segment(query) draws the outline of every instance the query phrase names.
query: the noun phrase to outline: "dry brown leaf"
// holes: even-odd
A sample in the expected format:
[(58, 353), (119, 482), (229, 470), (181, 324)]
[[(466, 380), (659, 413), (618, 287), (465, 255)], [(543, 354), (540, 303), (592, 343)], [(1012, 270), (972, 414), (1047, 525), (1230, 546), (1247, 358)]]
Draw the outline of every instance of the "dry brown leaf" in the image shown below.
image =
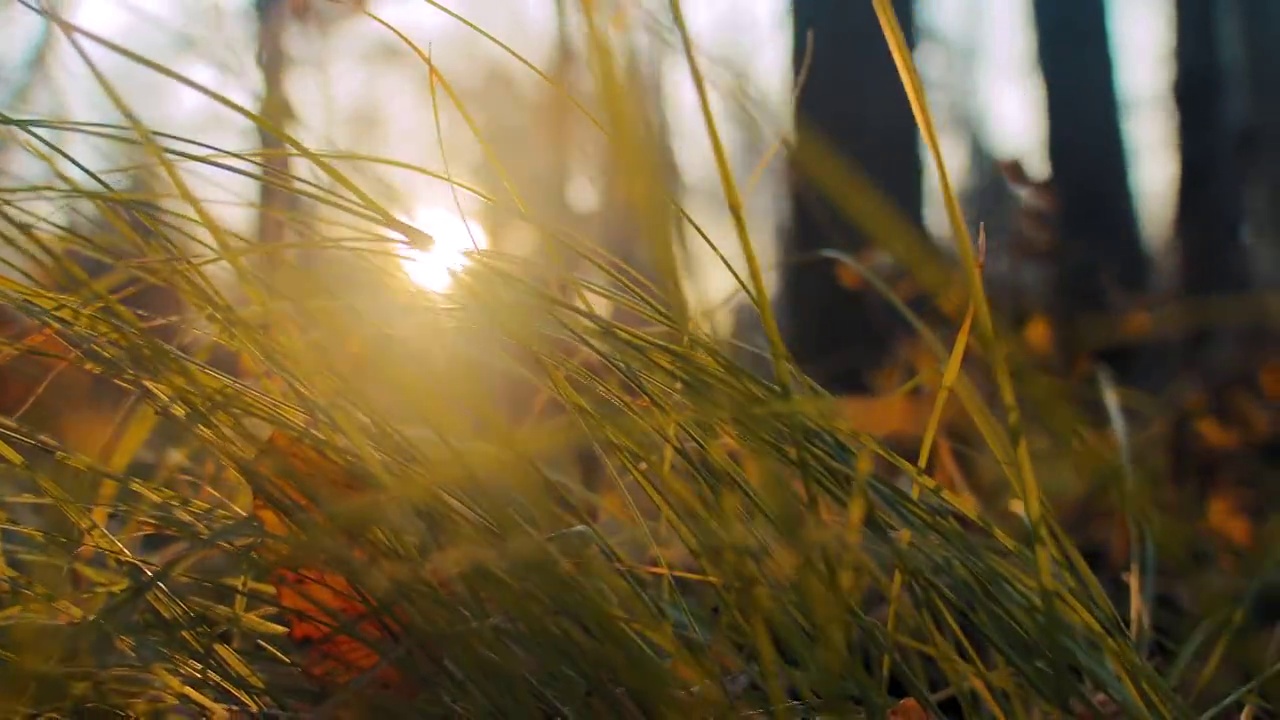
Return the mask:
[(1151, 312), (1144, 309), (1127, 312), (1120, 318), (1119, 329), (1123, 338), (1134, 339), (1146, 337), (1151, 334), (1154, 328), (1154, 319)]
[(1239, 423), (1247, 441), (1251, 442), (1263, 442), (1271, 436), (1273, 420), (1266, 404), (1250, 393), (1242, 391), (1232, 393), (1228, 398), (1231, 414)]
[[(396, 686), (400, 679), (392, 668), (378, 668), (382, 661), (372, 646), (374, 642), (387, 639), (396, 630), (372, 613), (365, 597), (344, 576), (326, 569), (286, 567), (282, 564), (273, 570), (271, 577), (291, 640), (306, 648), (302, 669), (308, 676), (326, 685), (341, 685), (377, 669), (376, 681), (385, 687)], [(290, 513), (307, 513), (316, 509), (307, 497), (286, 478), (302, 478), (321, 496), (358, 495), (358, 486), (338, 462), (300, 440), (275, 431), (254, 463), (271, 479), (271, 492), (282, 507), (287, 504)], [(254, 514), (272, 536), (285, 537), (293, 526), (283, 512), (265, 497), (254, 497)], [(338, 632), (340, 627), (353, 628), (348, 632)]]
[(1269, 401), (1280, 402), (1280, 359), (1271, 359), (1263, 363), (1259, 371), (1259, 384), (1264, 398)]
[(1030, 352), (1041, 357), (1051, 356), (1056, 350), (1057, 341), (1053, 327), (1048, 317), (1043, 314), (1035, 314), (1023, 326), (1022, 335), (1024, 343)]
[(916, 700), (912, 698), (908, 698), (898, 702), (889, 712), (887, 717), (891, 720), (930, 720), (930, 716), (924, 707)]
[(1234, 429), (1227, 426), (1219, 419), (1209, 414), (1198, 418), (1193, 421), (1194, 430), (1200, 438), (1208, 447), (1219, 450), (1234, 450), (1242, 447), (1244, 441), (1240, 433)]
[[(880, 439), (920, 437), (927, 426), (936, 398), (933, 394), (917, 395), (896, 394), (892, 395), (849, 395), (838, 398), (839, 425), (849, 431), (866, 434)], [(942, 425), (955, 416), (958, 403), (949, 402), (944, 410)]]
[(837, 283), (840, 287), (853, 292), (859, 291), (865, 288), (867, 283), (862, 274), (852, 266), (842, 262), (835, 265), (835, 275)]
[(1243, 499), (1238, 494), (1226, 490), (1212, 493), (1206, 502), (1205, 521), (1211, 531), (1238, 549), (1246, 549), (1253, 546), (1254, 539), (1254, 525), (1245, 509)]

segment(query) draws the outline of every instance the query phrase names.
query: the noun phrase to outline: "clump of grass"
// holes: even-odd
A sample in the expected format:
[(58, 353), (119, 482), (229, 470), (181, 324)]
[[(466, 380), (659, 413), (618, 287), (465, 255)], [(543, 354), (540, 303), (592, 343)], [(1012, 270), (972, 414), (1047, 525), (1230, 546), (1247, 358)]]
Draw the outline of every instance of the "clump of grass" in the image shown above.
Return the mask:
[[(69, 340), (65, 371), (107, 378), (127, 396), (104, 417), (112, 430), (101, 444), (76, 446), (66, 427), (35, 428), (20, 415), (2, 426), (7, 495), (0, 707), (13, 714), (70, 713), (93, 707), (140, 715), (181, 705), (211, 715), (243, 711), (478, 716), (883, 716), (907, 696), (940, 716), (942, 704), (967, 716), (1030, 717), (1081, 712), (1104, 700), (1125, 717), (1186, 717), (1196, 708), (1135, 646), (1128, 629), (1045, 507), (1018, 419), (1017, 395), (967, 242), (962, 244), (970, 313), (953, 344), (930, 337), (945, 389), (962, 405), (1028, 510), (1028, 524), (1003, 528), (956, 499), (923, 472), (937, 423), (915, 463), (870, 437), (842, 429), (834, 401), (798, 375), (771, 317), (762, 269), (752, 259), (744, 289), (762, 313), (771, 341), (773, 377), (761, 378), (731, 359), (720, 342), (689, 321), (675, 278), (657, 284), (628, 272), (594, 243), (534, 218), (554, 262), (480, 250), (446, 298), (413, 291), (398, 271), (395, 244), (371, 237), (254, 245), (221, 226), (179, 170), (183, 164), (234, 160), (262, 169), (266, 159), (158, 134), (141, 125), (99, 73), (126, 122), (115, 127), (4, 117), (7, 132), (50, 161), (61, 153), (40, 131), (86, 132), (135, 148), (188, 210), (152, 209), (140, 229), (120, 219), (130, 198), (100, 178), (86, 188), (67, 178), (59, 193), (93, 203), (137, 257), (129, 268), (180, 293), (203, 336), (181, 348), (158, 340), (105, 289), (91, 284), (71, 297), (10, 280), (1, 286), (5, 303)], [(342, 155), (310, 149), (262, 116), (51, 15), (69, 43), (107, 47), (244, 115), (280, 140), (294, 163), (318, 169), (331, 186), (294, 176), (287, 189), (350, 227), (404, 230), (397, 217), (333, 164)], [(321, 568), (346, 578), (369, 618), (337, 621), (336, 632), (358, 638), (375, 659), (338, 683), (315, 678), (323, 657), (288, 631), (323, 619), (280, 608), (279, 567)], [(670, 5), (699, 93), (739, 241), (750, 260), (753, 246), (676, 0)], [(94, 245), (74, 228), (38, 228), (7, 239), (44, 262), (66, 263), (60, 247)], [(620, 158), (645, 157), (645, 137), (617, 111), (597, 122)], [(971, 325), (999, 388), (1000, 410), (990, 408), (963, 359)], [(650, 213), (671, 211), (671, 195), (647, 174), (630, 197)], [(885, 24), (925, 129), (929, 114), (889, 12)], [(237, 377), (211, 369), (201, 354), (214, 346), (234, 352), (252, 372)], [(622, 72), (596, 68), (602, 95), (620, 103), (636, 90)], [(662, 266), (673, 275), (674, 239), (654, 220)], [(216, 261), (234, 273), (236, 298), (203, 270)], [(607, 33), (592, 25), (593, 53), (622, 58)], [(37, 225), (15, 200), (1, 210), (13, 228)], [(302, 454), (291, 460), (265, 451), (267, 435)], [(171, 538), (159, 559), (139, 538), (148, 533)], [(182, 475), (195, 475), (199, 493), (181, 490)], [(213, 244), (180, 234), (193, 223)], [(7, 188), (13, 198), (43, 188)]]

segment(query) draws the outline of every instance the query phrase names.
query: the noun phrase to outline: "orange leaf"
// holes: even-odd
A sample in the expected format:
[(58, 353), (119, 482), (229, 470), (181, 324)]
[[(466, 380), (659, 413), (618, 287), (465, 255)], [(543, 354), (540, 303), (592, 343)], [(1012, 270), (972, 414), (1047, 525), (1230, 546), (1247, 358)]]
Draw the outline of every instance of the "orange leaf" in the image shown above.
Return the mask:
[(1207, 446), (1219, 450), (1232, 450), (1240, 448), (1243, 444), (1243, 439), (1238, 431), (1227, 426), (1217, 418), (1209, 414), (1196, 419), (1193, 423), (1195, 431)]
[[(395, 630), (369, 606), (368, 598), (339, 573), (323, 569), (278, 567), (272, 573), (271, 580), (292, 641), (306, 647), (302, 668), (306, 674), (325, 685), (342, 685), (379, 667), (381, 659), (372, 644), (393, 639)], [(354, 497), (358, 495), (358, 485), (337, 461), (298, 440), (276, 430), (268, 439), (266, 446), (255, 461), (271, 482), (264, 488), (268, 497), (254, 496), (254, 513), (271, 535), (286, 537), (293, 525), (287, 515), (316, 512), (315, 504), (286, 478), (304, 478), (313, 497)], [(376, 672), (380, 684), (393, 687), (399, 684), (399, 675), (387, 666)]]
[(1054, 352), (1056, 345), (1056, 339), (1054, 330), (1048, 317), (1042, 314), (1036, 314), (1029, 319), (1023, 328), (1022, 334), (1024, 343), (1033, 354), (1043, 357), (1051, 356)]
[(1280, 359), (1270, 359), (1262, 365), (1259, 374), (1259, 382), (1264, 398), (1269, 401), (1280, 402)]
[[(74, 349), (52, 329), (3, 306), (0, 310), (0, 370), (4, 371), (0, 379), (0, 412), (7, 416), (15, 415), (38, 394), (51, 377), (70, 365), (75, 356)], [(86, 373), (76, 373), (77, 378), (83, 383), (89, 379)]]
[(1154, 318), (1149, 311), (1140, 309), (1131, 311), (1123, 315), (1120, 320), (1120, 330), (1124, 337), (1132, 339), (1142, 338), (1151, 334), (1154, 328)]
[(929, 720), (929, 714), (921, 704), (916, 700), (912, 698), (908, 698), (899, 702), (889, 711), (888, 716), (891, 720)]
[(280, 568), (272, 576), (281, 608), (288, 618), (289, 640), (307, 647), (304, 671), (313, 678), (329, 685), (343, 685), (368, 672), (377, 671), (377, 681), (386, 686), (397, 686), (401, 678), (392, 666), (378, 669), (383, 660), (371, 644), (389, 639), (395, 631), (371, 612), (365, 597), (339, 574), (320, 570), (304, 569), (294, 571)]
[(1242, 506), (1242, 500), (1235, 494), (1227, 492), (1216, 492), (1208, 498), (1206, 509), (1206, 523), (1211, 531), (1237, 548), (1246, 549), (1253, 545), (1254, 535), (1253, 523)]
[[(836, 400), (838, 417), (837, 421), (842, 429), (865, 434), (881, 439), (896, 438), (919, 438), (926, 428), (937, 396), (933, 394), (912, 395), (901, 393), (880, 395), (851, 395), (841, 396)], [(944, 423), (957, 415), (956, 404), (949, 404), (944, 410)]]
[(851, 291), (858, 291), (862, 289), (866, 286), (866, 281), (859, 271), (847, 263), (837, 263), (835, 266), (835, 273), (837, 284), (844, 289)]
[[(344, 502), (362, 494), (360, 485), (337, 460), (300, 440), (276, 430), (268, 438), (264, 448), (255, 459), (254, 464), (266, 477), (269, 482), (263, 487), (266, 497), (255, 497), (255, 511), (274, 534), (282, 535), (287, 523), (278, 511), (287, 507), (296, 512), (316, 512), (314, 500), (321, 499), (336, 502)], [(289, 478), (304, 478), (308, 492), (304, 492), (293, 484)]]

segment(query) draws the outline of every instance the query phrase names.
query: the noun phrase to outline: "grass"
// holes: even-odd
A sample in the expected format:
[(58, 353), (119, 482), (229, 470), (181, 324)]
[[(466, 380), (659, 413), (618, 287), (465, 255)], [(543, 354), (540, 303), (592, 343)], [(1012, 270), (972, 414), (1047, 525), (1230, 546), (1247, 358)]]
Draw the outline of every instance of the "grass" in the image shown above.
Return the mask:
[[(54, 16), (56, 30), (93, 66), (85, 47), (105, 47), (250, 119), (281, 140), (297, 177), (267, 179), (307, 202), (308, 217), (289, 215), (295, 239), (259, 246), (227, 230), (179, 170), (190, 162), (263, 168), (268, 159), (158, 133), (139, 122), (103, 73), (96, 77), (125, 120), (117, 126), (2, 117), (8, 136), (39, 158), (73, 164), (45, 132), (90, 133), (130, 149), (172, 201), (139, 211), (139, 197), (82, 168), (90, 186), (63, 175), (58, 193), (93, 205), (102, 224), (92, 232), (26, 215), (23, 198), (51, 195), (50, 187), (5, 187), (0, 205), (13, 249), (76, 276), (62, 247), (100, 254), (105, 237), (130, 250), (129, 273), (173, 288), (190, 309), (186, 344), (166, 343), (102, 281), (52, 293), (31, 279), (3, 281), (3, 300), (32, 323), (10, 337), (2, 372), (27, 389), (45, 414), (24, 406), (0, 427), (5, 467), (5, 601), (0, 612), (0, 707), (12, 715), (100, 712), (138, 716), (176, 708), (224, 718), (234, 712), (371, 716), (884, 716), (909, 697), (932, 714), (1026, 718), (1078, 713), (1105, 700), (1119, 717), (1214, 717), (1254, 699), (1254, 684), (1210, 695), (1242, 610), (1209, 620), (1172, 661), (1152, 659), (1142, 622), (1151, 587), (1133, 583), (1131, 617), (1123, 618), (1049, 509), (1050, 484), (1079, 482), (1080, 459), (1039, 445), (1054, 407), (1019, 408), (1036, 389), (981, 291), (980, 266), (934, 143), (928, 107), (887, 2), (876, 4), (947, 193), (962, 268), (943, 276), (912, 266), (940, 298), (958, 292), (957, 330), (944, 334), (918, 323), (938, 405), (917, 451), (905, 458), (841, 417), (841, 401), (814, 388), (793, 366), (775, 322), (698, 59), (675, 0), (670, 4), (749, 273), (742, 290), (758, 305), (770, 342), (772, 378), (750, 373), (721, 341), (693, 322), (673, 269), (679, 249), (665, 215), (681, 216), (657, 170), (638, 172), (621, 202), (645, 227), (664, 277), (629, 272), (595, 243), (532, 212), (497, 168), (515, 202), (494, 204), (539, 228), (546, 260), (482, 250), (444, 298), (414, 291), (398, 270), (394, 246), (372, 230), (406, 231), (400, 219), (342, 168), (374, 160), (309, 148), (258, 113)], [(625, 69), (628, 48), (600, 22), (588, 24), (600, 113), (573, 99), (626, 167), (660, 150), (632, 112), (644, 99)], [(986, 498), (1018, 498), (1025, 513), (1016, 516), (956, 495), (932, 478), (934, 448), (959, 426), (977, 438)], [(855, 197), (856, 169), (836, 163), (810, 168), (834, 196)], [(895, 238), (891, 211), (846, 206), (875, 238)], [(1122, 431), (1095, 466), (1135, 474)], [(287, 586), (281, 568), (328, 572), (328, 588)], [(71, 426), (59, 406), (98, 396), (114, 398)], [(212, 347), (240, 358), (240, 373), (215, 370), (205, 360)], [(460, 102), (422, 48), (439, 103)], [(340, 669), (325, 661), (332, 644), (303, 634), (347, 636)], [(429, 170), (466, 194), (488, 196), (442, 169)], [(964, 422), (942, 425), (945, 402), (958, 403)], [(54, 329), (66, 344), (34, 342), (38, 328)], [(531, 66), (561, 100), (570, 91)], [(160, 533), (172, 539), (161, 554), (148, 544)]]

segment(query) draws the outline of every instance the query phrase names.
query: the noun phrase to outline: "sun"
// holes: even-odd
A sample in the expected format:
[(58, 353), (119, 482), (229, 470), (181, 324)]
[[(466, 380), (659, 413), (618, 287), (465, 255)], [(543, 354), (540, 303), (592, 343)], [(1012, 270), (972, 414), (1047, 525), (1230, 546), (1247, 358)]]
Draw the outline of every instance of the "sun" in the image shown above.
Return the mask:
[(456, 213), (440, 208), (421, 209), (404, 220), (432, 236), (436, 242), (430, 249), (422, 250), (405, 245), (399, 251), (401, 264), (408, 278), (416, 285), (431, 292), (440, 294), (448, 292), (453, 284), (455, 275), (470, 263), (472, 253), (487, 247), (488, 239), (482, 227), (476, 221), (465, 221)]

